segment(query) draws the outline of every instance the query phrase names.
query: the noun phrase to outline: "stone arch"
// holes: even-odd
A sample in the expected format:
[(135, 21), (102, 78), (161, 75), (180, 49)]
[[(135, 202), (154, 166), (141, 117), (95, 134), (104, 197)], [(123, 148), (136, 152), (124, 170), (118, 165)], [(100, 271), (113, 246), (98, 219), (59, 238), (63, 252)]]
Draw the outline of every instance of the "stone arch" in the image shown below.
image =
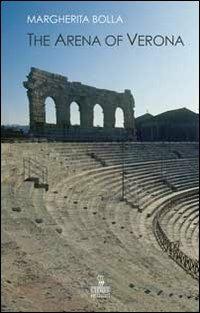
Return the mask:
[[(134, 112), (135, 102), (130, 90), (125, 89), (124, 92), (118, 92), (85, 85), (79, 82), (70, 82), (67, 77), (57, 74), (51, 73), (36, 68), (32, 68), (27, 78), (27, 81), (23, 82), (24, 87), (27, 89), (27, 94), (29, 101), (30, 129), (36, 135), (44, 131), (47, 136), (52, 134), (51, 125), (45, 125), (45, 99), (49, 96), (51, 96), (55, 102), (56, 108), (56, 119), (55, 136), (61, 137), (64, 136), (68, 137), (68, 130), (72, 124), (80, 124), (82, 138), (90, 132), (92, 141), (98, 135), (96, 130), (92, 132), (93, 122), (94, 104), (100, 104), (103, 109), (104, 119), (103, 130), (99, 130), (99, 139), (101, 139), (102, 134), (105, 133), (105, 140), (119, 138), (130, 138), (135, 139), (135, 129)], [(70, 123), (70, 105), (72, 101), (76, 101), (76, 105), (80, 108), (75, 110), (78, 117), (74, 122)], [(118, 117), (115, 118), (115, 114), (118, 107), (122, 109), (124, 113), (121, 118), (121, 124), (118, 123)], [(115, 125), (116, 127), (123, 126), (124, 130), (114, 130)], [(124, 125), (122, 125), (123, 118), (124, 120)]]
[(124, 124), (125, 118), (124, 110), (120, 107), (117, 107), (115, 111), (115, 127), (118, 128), (124, 128)]
[(104, 112), (102, 106), (98, 104), (95, 104), (93, 108), (93, 126), (96, 127), (101, 126), (99, 127), (104, 127)]
[(80, 126), (81, 124), (80, 106), (77, 102), (73, 101), (70, 104), (70, 124), (73, 126), (77, 125)]
[(55, 100), (51, 96), (47, 96), (45, 99), (44, 103), (45, 117), (45, 123), (48, 124), (57, 124), (57, 112)]

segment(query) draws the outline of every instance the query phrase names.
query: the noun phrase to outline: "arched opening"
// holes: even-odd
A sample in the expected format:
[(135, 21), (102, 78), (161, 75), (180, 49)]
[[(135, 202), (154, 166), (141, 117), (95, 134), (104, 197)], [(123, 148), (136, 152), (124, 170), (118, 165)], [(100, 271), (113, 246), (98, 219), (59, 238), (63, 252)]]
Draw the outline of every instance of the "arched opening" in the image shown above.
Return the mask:
[(80, 113), (79, 106), (76, 102), (72, 102), (70, 105), (70, 124), (74, 126), (80, 126)]
[(94, 111), (93, 126), (96, 127), (103, 127), (104, 125), (104, 116), (102, 107), (98, 104), (97, 103), (94, 107)]
[(56, 112), (56, 108), (54, 100), (50, 97), (47, 97), (45, 101), (45, 119), (46, 123), (51, 124), (56, 124), (57, 122)]
[(122, 109), (118, 107), (116, 110), (115, 115), (115, 127), (125, 128), (124, 127), (124, 113)]

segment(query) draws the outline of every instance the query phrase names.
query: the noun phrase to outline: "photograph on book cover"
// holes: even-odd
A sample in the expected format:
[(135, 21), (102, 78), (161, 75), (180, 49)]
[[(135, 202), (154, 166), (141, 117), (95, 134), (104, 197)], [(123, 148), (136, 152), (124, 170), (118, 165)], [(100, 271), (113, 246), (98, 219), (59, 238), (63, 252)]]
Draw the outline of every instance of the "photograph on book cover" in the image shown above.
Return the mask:
[(2, 29), (1, 34), (2, 49), (1, 164), (1, 216), (2, 312), (199, 312), (199, 216), (198, 209), (199, 175), (199, 112), (198, 108), (199, 62), (199, 1), (2, 1), (1, 6)]

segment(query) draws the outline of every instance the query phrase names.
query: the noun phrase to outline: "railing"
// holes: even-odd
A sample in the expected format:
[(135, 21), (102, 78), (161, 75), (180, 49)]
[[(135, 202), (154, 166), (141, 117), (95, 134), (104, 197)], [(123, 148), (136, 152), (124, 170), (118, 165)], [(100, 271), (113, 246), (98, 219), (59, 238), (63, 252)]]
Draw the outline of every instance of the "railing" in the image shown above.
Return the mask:
[(90, 157), (98, 162), (100, 162), (101, 165), (105, 167), (106, 165), (107, 167), (106, 161), (105, 163), (105, 159), (104, 161), (101, 157), (97, 156), (98, 155), (93, 152), (87, 152), (87, 155), (90, 156)]
[(136, 181), (135, 180), (131, 180), (126, 177), (126, 170), (125, 172), (125, 199), (126, 203), (130, 204), (133, 207), (138, 209), (139, 211), (143, 209), (142, 208), (140, 202), (141, 199), (140, 194), (141, 190), (145, 192), (141, 185)]
[(164, 251), (168, 254), (170, 258), (171, 258), (178, 264), (189, 274), (195, 279), (199, 279), (199, 264), (198, 260), (194, 259), (191, 258), (182, 251), (179, 248), (179, 243), (170, 241), (165, 233), (161, 227), (157, 217), (155, 217), (154, 220), (153, 224), (154, 233), (158, 242), (162, 249)]
[(30, 157), (24, 157), (23, 160), (23, 166), (24, 180), (36, 178), (40, 180), (38, 181), (43, 184), (48, 184), (48, 172), (47, 167), (41, 164), (36, 160)]

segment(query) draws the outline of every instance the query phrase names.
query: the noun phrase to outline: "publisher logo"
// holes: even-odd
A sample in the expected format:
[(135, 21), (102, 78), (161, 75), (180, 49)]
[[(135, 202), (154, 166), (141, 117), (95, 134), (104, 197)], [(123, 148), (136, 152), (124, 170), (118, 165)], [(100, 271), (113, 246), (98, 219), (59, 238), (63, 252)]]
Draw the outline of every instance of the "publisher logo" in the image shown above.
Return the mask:
[(111, 290), (110, 286), (103, 285), (105, 284), (104, 277), (104, 275), (98, 275), (97, 277), (98, 285), (96, 286), (91, 286), (90, 291), (92, 299), (93, 298), (110, 298)]

